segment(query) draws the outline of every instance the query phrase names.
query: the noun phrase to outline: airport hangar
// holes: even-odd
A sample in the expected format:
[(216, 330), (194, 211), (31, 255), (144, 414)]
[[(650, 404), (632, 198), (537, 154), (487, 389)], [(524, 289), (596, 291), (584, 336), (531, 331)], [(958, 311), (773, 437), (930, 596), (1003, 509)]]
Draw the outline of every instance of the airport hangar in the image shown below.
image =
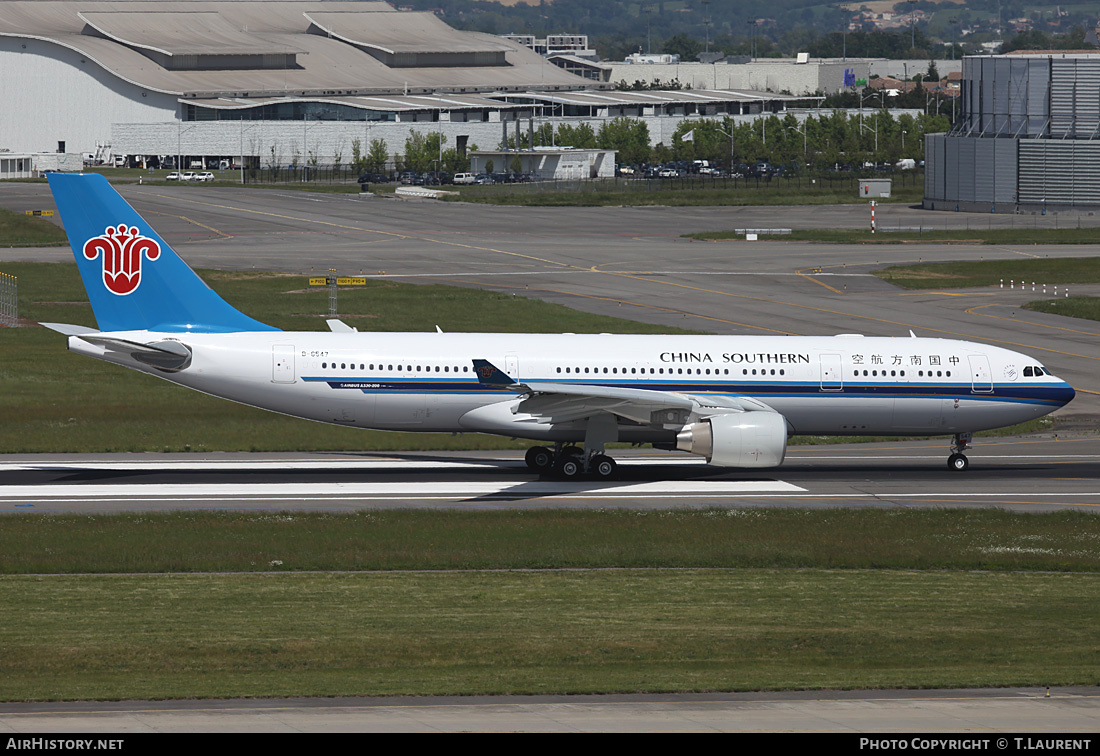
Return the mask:
[(964, 57), (960, 98), (961, 116), (949, 133), (925, 135), (926, 162), (924, 208), (939, 210), (1040, 213), (1075, 208), (1100, 207), (1100, 53), (1052, 51)]
[(390, 154), (402, 150), (411, 130), (444, 133), (447, 146), (497, 148), (510, 125), (515, 134), (530, 130), (531, 121), (599, 124), (622, 115), (646, 121), (653, 144), (670, 142), (677, 125), (686, 118), (730, 116), (747, 119), (786, 111), (790, 103), (808, 98), (752, 91), (619, 92), (566, 72), (525, 46), (497, 36), (454, 30), (432, 13), (398, 11), (386, 3), (278, 0), (71, 2), (71, 0), (0, 2), (0, 149), (8, 152), (4, 167), (32, 172), (44, 152), (55, 156), (43, 166), (71, 170), (82, 154), (127, 156), (128, 165), (153, 163), (157, 156), (178, 156), (183, 168), (220, 162), (217, 157), (259, 165), (289, 164), (296, 154), (300, 164), (349, 163), (356, 138), (365, 154), (372, 139), (384, 139)]

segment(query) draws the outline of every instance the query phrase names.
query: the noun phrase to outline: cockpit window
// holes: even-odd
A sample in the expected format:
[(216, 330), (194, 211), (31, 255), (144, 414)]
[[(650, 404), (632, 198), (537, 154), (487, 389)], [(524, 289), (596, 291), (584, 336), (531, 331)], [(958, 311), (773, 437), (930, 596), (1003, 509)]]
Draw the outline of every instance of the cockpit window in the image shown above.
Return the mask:
[(1035, 366), (1034, 370), (1036, 376), (1040, 376), (1045, 374), (1045, 372), (1043, 368), (1039, 366)]
[(1030, 366), (1025, 366), (1023, 373), (1024, 377), (1031, 377), (1034, 375), (1033, 368)]

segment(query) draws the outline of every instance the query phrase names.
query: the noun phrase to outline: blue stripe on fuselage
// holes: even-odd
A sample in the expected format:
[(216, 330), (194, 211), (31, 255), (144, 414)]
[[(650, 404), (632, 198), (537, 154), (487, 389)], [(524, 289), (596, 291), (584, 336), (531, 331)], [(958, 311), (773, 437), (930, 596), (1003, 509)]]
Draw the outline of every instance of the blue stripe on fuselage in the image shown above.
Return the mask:
[[(993, 392), (973, 391), (970, 383), (935, 384), (845, 383), (842, 389), (823, 389), (819, 383), (801, 382), (774, 383), (685, 381), (631, 381), (621, 382), (571, 381), (554, 381), (571, 385), (645, 389), (660, 392), (716, 394), (761, 397), (831, 396), (854, 398), (963, 398), (991, 401), (1045, 404), (1056, 407), (1065, 405), (1075, 397), (1075, 391), (1067, 384), (1002, 384), (994, 386)], [(467, 378), (453, 379), (334, 378), (319, 376), (302, 377), (304, 382), (325, 382), (333, 389), (354, 389), (375, 393), (515, 394)]]

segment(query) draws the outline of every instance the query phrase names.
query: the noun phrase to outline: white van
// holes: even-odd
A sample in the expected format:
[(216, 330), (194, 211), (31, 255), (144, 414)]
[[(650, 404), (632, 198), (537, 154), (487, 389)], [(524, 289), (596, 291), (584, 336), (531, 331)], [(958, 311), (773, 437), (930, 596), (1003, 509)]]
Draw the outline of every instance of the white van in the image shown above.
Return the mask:
[(474, 184), (476, 180), (475, 174), (471, 173), (455, 173), (453, 179), (453, 183), (457, 185), (460, 184)]

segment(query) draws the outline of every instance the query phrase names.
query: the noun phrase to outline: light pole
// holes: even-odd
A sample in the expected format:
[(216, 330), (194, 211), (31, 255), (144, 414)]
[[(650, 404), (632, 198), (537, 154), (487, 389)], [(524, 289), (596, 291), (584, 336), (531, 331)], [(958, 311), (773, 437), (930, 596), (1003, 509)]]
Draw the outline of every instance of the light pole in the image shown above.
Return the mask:
[(910, 7), (911, 36), (911, 50), (915, 48), (915, 12), (914, 8), (916, 0), (908, 0)]
[(701, 0), (704, 7), (705, 39), (705, 52), (709, 54), (709, 28), (710, 24), (709, 7), (711, 0)]
[(185, 130), (182, 126), (182, 105), (181, 107), (181, 116), (179, 121), (178, 119), (177, 140), (177, 153), (176, 170), (178, 175), (182, 176), (182, 154), (182, 133), (189, 131), (195, 127), (195, 124), (190, 125)]
[[(875, 136), (874, 147), (874, 153), (875, 161), (877, 164), (878, 150), (878, 130), (877, 128), (878, 124), (876, 119), (874, 125), (873, 132)], [(863, 130), (868, 130), (866, 126), (861, 122), (860, 125), (862, 135)]]
[(788, 128), (802, 134), (804, 138), (804, 161), (808, 162), (807, 160), (808, 150), (808, 146), (807, 125), (805, 120), (800, 129), (797, 124), (793, 126), (788, 126)]

